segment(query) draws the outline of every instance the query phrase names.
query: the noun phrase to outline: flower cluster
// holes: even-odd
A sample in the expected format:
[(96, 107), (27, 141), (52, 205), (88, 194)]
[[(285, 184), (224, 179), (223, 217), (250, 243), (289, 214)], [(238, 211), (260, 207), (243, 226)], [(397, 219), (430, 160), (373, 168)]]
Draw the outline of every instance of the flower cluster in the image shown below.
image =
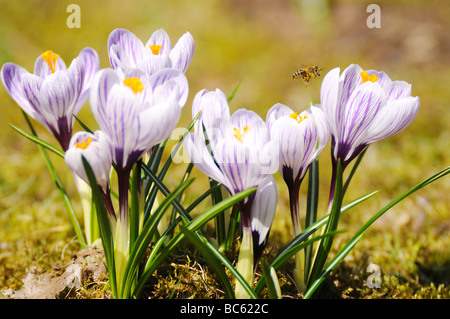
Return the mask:
[[(116, 274), (118, 297), (127, 294), (120, 290), (133, 285), (125, 276), (133, 265), (128, 264), (131, 232), (130, 227), (129, 190), (133, 167), (157, 145), (168, 138), (176, 127), (188, 98), (189, 88), (185, 73), (191, 62), (194, 50), (193, 36), (187, 31), (173, 47), (167, 33), (162, 29), (155, 31), (145, 44), (132, 33), (123, 29), (116, 29), (109, 36), (107, 46), (111, 68), (100, 69), (98, 54), (91, 48), (84, 48), (67, 68), (60, 55), (48, 50), (36, 59), (33, 75), (15, 63), (6, 63), (1, 69), (1, 80), (6, 90), (23, 110), (52, 133), (64, 151), (65, 161), (73, 173), (77, 184), (93, 182), (85, 168), (84, 160), (89, 164), (102, 196), (114, 237), (114, 270)], [(333, 170), (330, 191), (330, 206), (335, 197), (335, 184), (338, 179), (339, 166), (343, 170), (372, 143), (398, 133), (410, 124), (418, 113), (420, 98), (411, 96), (411, 85), (403, 81), (392, 81), (384, 72), (364, 71), (359, 65), (350, 65), (340, 74), (340, 68), (332, 69), (324, 78), (320, 93), (320, 103), (300, 112), (278, 102), (268, 110), (265, 120), (253, 111), (241, 108), (231, 114), (228, 99), (221, 90), (210, 91), (203, 89), (195, 95), (192, 107), (192, 119), (198, 118), (194, 125), (194, 130), (185, 137), (184, 146), (189, 159), (199, 170), (226, 189), (231, 196), (255, 188), (255, 193), (235, 203), (240, 215), (241, 231), (241, 243), (237, 269), (247, 283), (252, 284), (257, 262), (267, 242), (277, 206), (278, 190), (274, 176), (278, 170), (288, 189), (293, 232), (295, 237), (302, 233), (299, 193), (305, 174), (331, 139)], [(96, 132), (84, 131), (73, 133), (74, 118), (89, 98), (92, 113), (100, 128)], [(294, 276), (300, 290), (306, 290), (309, 269), (305, 265), (305, 255), (301, 251), (296, 254), (296, 268)], [(110, 182), (112, 168), (117, 173), (119, 209), (117, 214), (111, 200)], [(248, 291), (237, 281), (235, 291), (238, 298), (248, 297)], [(317, 254), (327, 249), (328, 241)]]

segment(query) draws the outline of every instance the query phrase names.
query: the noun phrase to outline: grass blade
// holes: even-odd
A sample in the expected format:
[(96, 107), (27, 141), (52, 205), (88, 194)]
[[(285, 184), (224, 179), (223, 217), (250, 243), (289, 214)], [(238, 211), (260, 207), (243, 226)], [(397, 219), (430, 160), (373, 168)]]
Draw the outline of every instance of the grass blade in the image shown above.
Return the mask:
[(387, 205), (366, 222), (339, 253), (328, 265), (322, 272), (318, 277), (310, 286), (308, 290), (305, 294), (304, 298), (310, 298), (320, 286), (323, 281), (326, 277), (353, 248), (358, 242), (362, 237), (364, 233), (368, 228), (371, 225), (380, 217), (390, 209), (404, 199), (420, 189), (450, 173), (450, 167), (448, 167), (433, 175), (404, 193), (393, 200)]
[(65, 154), (66, 153), (53, 145), (41, 139), (34, 134), (30, 134), (26, 132), (12, 124), (9, 125), (16, 131), (25, 137), (37, 144), (53, 152), (62, 158), (64, 158)]
[(92, 189), (92, 198), (95, 204), (97, 212), (97, 218), (99, 226), (101, 238), (108, 269), (111, 290), (114, 296), (117, 297), (117, 286), (115, 272), (114, 245), (114, 241), (110, 223), (108, 214), (105, 207), (95, 176), (89, 164), (83, 155), (82, 160), (85, 171)]

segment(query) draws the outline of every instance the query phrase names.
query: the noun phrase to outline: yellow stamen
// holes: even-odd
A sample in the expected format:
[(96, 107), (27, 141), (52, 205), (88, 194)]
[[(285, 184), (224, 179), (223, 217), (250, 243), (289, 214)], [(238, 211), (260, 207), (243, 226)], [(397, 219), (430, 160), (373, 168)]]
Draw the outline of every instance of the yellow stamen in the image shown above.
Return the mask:
[(234, 128), (234, 136), (242, 143), (245, 135), (250, 128), (247, 126), (242, 127), (244, 128)]
[(162, 49), (162, 45), (152, 44), (154, 45), (150, 45), (150, 48), (153, 54), (155, 55), (159, 55), (160, 50)]
[(290, 117), (296, 120), (297, 120), (298, 123), (300, 123), (308, 117), (306, 116), (301, 116), (296, 112), (295, 112), (291, 114)]
[(42, 59), (47, 62), (49, 66), (52, 73), (56, 72), (55, 71), (56, 64), (56, 60), (60, 57), (59, 55), (50, 50), (46, 50), (42, 55)]
[(87, 148), (90, 144), (92, 140), (92, 138), (87, 138), (86, 140), (79, 142), (76, 143), (75, 147), (78, 148), (83, 149), (83, 150)]
[(362, 71), (364, 72), (361, 72), (362, 79), (362, 83), (364, 83), (368, 81), (375, 82), (379, 79), (378, 78), (375, 74), (368, 75), (367, 71)]
[(135, 94), (143, 91), (144, 87), (142, 83), (139, 78), (134, 77), (132, 78), (128, 78), (124, 79), (123, 83), (127, 86), (130, 87)]

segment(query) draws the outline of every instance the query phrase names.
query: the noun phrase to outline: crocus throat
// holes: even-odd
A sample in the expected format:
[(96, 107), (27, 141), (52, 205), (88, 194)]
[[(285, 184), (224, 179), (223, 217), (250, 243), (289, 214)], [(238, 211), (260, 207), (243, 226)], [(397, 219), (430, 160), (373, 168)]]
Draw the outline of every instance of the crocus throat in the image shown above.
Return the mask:
[(234, 128), (234, 135), (238, 140), (238, 141), (242, 143), (245, 135), (250, 128), (246, 125), (242, 128)]
[(82, 149), (83, 150), (87, 148), (90, 144), (92, 140), (92, 138), (88, 138), (90, 137), (86, 138), (86, 140), (83, 140), (76, 143), (75, 147), (78, 148)]
[(42, 59), (47, 62), (47, 63), (49, 66), (52, 73), (56, 72), (55, 71), (56, 64), (56, 60), (60, 57), (59, 55), (50, 50), (46, 50), (42, 55)]
[(306, 116), (302, 116), (300, 115), (296, 112), (293, 113), (289, 116), (294, 119), (299, 123), (300, 123), (308, 117)]
[(155, 55), (159, 55), (159, 53), (162, 47), (162, 45), (152, 44), (154, 45), (150, 45), (150, 48), (153, 54)]
[(362, 73), (361, 71), (362, 83), (368, 82), (367, 81), (375, 82), (379, 79), (378, 78), (375, 73), (370, 75), (366, 72), (368, 71), (363, 71)]
[(127, 78), (123, 80), (123, 83), (127, 86), (131, 88), (131, 89), (135, 94), (143, 91), (144, 87), (142, 83), (139, 78), (134, 77), (132, 78)]

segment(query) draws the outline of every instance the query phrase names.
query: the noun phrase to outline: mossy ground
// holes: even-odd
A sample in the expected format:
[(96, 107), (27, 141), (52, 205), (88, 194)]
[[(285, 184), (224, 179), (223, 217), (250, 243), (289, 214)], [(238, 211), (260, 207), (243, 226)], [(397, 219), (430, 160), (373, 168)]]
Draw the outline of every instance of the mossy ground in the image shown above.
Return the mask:
[[(347, 193), (346, 201), (379, 189), (381, 193), (343, 216), (338, 227), (347, 231), (336, 238), (333, 254), (375, 213), (391, 200), (434, 173), (448, 166), (450, 155), (449, 107), (450, 93), (448, 86), (450, 75), (449, 3), (440, 1), (379, 1), (382, 12), (382, 29), (368, 29), (365, 23), (369, 1), (332, 1), (328, 7), (306, 9), (294, 1), (213, 1), (209, 0), (160, 2), (132, 1), (119, 5), (112, 1), (97, 2), (77, 0), (82, 10), (82, 29), (68, 29), (65, 23), (67, 15), (64, 2), (45, 2), (30, 0), (25, 2), (3, 1), (0, 16), (0, 63), (14, 62), (32, 71), (35, 58), (48, 49), (58, 51), (68, 63), (84, 46), (92, 46), (99, 54), (102, 67), (109, 67), (106, 47), (107, 37), (114, 28), (123, 27), (132, 31), (145, 41), (155, 29), (163, 28), (173, 37), (173, 43), (188, 29), (196, 40), (196, 53), (187, 74), (190, 86), (190, 96), (178, 126), (185, 127), (190, 122), (192, 98), (202, 88), (212, 90), (219, 88), (229, 95), (239, 82), (244, 81), (230, 106), (233, 111), (241, 107), (251, 108), (263, 117), (272, 105), (279, 102), (301, 111), (319, 100), (321, 78), (314, 79), (306, 89), (301, 82), (291, 80), (291, 74), (302, 64), (316, 64), (329, 70), (337, 66), (344, 68), (351, 63), (359, 63), (363, 68), (383, 70), (393, 79), (402, 79), (412, 84), (412, 94), (421, 97), (421, 110), (411, 126), (399, 134), (370, 147)], [(447, 177), (418, 192), (389, 211), (372, 226), (350, 254), (326, 280), (319, 298), (449, 298), (450, 264), (450, 181)], [(63, 265), (83, 247), (76, 241), (65, 209), (36, 146), (14, 132), (8, 123), (27, 129), (18, 107), (1, 88), (0, 159), (0, 290), (20, 288), (27, 273), (33, 267), (42, 272), (61, 272), (55, 265)], [(162, 298), (225, 298), (214, 274), (196, 250), (186, 245), (163, 264), (149, 282), (143, 297)], [(276, 177), (280, 193), (277, 212), (266, 253), (269, 257), (290, 240), (291, 227), (285, 186), (278, 173)], [(59, 298), (111, 298), (104, 279), (98, 282), (87, 282), (83, 287), (64, 292)], [(71, 176), (62, 160), (52, 155), (52, 159), (81, 221), (81, 209)], [(320, 156), (321, 198), (319, 212), (325, 209), (330, 172), (328, 147)], [(291, 277), (289, 263), (278, 272), (284, 298), (300, 298)], [(198, 177), (185, 200), (188, 204), (207, 188), (207, 182), (195, 168), (192, 174)], [(368, 265), (373, 263), (380, 267), (382, 279), (380, 288), (367, 288)], [(168, 185), (173, 187), (184, 172), (184, 165), (175, 165), (167, 178)], [(95, 126), (87, 104), (79, 115), (91, 128)], [(36, 123), (36, 127), (41, 138), (54, 143), (53, 137)], [(305, 204), (305, 186), (299, 199)]]

